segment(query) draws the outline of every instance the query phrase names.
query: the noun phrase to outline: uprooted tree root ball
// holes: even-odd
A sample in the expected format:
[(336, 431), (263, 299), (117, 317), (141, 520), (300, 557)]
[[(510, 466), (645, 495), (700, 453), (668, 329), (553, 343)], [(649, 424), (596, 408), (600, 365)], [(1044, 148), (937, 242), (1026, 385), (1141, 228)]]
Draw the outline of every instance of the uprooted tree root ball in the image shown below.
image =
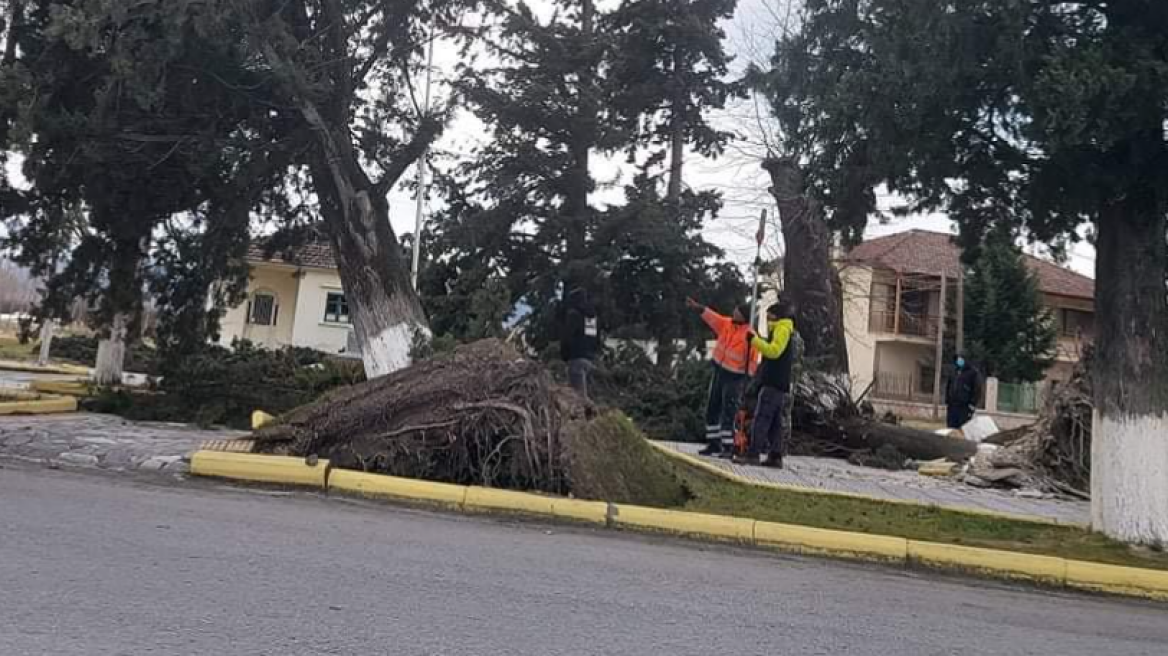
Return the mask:
[(499, 340), (485, 340), (458, 348), (390, 375), (334, 391), (255, 433), (259, 450), (272, 453), (327, 458), (337, 467), (445, 482), (548, 492), (588, 498), (672, 505), (684, 501), (687, 493), (668, 465), (642, 438), (630, 421), (616, 413), (603, 413), (573, 391), (557, 386), (545, 368)]

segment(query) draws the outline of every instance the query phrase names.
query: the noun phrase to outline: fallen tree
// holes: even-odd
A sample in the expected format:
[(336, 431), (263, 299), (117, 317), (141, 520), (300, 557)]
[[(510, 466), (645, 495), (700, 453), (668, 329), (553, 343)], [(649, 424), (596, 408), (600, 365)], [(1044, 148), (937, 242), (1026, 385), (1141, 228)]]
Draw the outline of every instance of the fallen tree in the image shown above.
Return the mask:
[(1012, 487), (1030, 487), (1086, 499), (1090, 498), (1091, 450), (1092, 446), (1093, 388), (1090, 372), (1093, 355), (1088, 351), (1077, 365), (1070, 380), (1058, 386), (1047, 398), (1036, 422), (1028, 426), (998, 434), (985, 441), (1000, 448), (974, 460), (966, 477), (967, 482), (976, 485), (996, 484)]
[(907, 459), (926, 460), (945, 458), (955, 462), (962, 462), (972, 457), (978, 451), (975, 443), (930, 432), (879, 422), (853, 401), (850, 388), (842, 384), (838, 375), (811, 369), (801, 369), (794, 383), (793, 394), (791, 452), (804, 454), (846, 457), (862, 452), (874, 453), (882, 449), (893, 448)]
[(588, 498), (674, 505), (684, 502), (688, 494), (673, 473), (623, 414), (599, 411), (592, 403), (554, 382), (546, 368), (498, 340), (482, 340), (385, 376), (336, 390), (255, 433), (258, 451), (326, 458), (336, 467), (453, 483), (540, 491)]

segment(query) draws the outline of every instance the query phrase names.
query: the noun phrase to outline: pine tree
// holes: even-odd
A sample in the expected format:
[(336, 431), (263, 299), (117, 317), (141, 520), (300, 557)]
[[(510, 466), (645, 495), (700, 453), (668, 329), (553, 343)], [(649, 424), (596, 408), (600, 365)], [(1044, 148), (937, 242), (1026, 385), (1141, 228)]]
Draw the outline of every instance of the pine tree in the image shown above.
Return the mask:
[(1027, 266), (1022, 251), (1005, 235), (995, 234), (988, 239), (965, 280), (965, 300), (964, 317), (968, 356), (983, 369), (982, 373), (1009, 382), (1035, 382), (1043, 379), (1046, 370), (1053, 364), (1057, 338), (1057, 333), (1051, 317), (1043, 305), (1036, 276)]

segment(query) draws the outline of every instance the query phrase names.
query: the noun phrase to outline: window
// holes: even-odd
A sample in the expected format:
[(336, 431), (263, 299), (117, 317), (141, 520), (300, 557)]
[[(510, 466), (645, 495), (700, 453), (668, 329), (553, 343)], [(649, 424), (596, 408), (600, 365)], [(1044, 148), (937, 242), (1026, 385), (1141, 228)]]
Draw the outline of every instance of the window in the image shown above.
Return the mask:
[(248, 315), (248, 322), (255, 325), (270, 326), (276, 325), (278, 318), (278, 306), (274, 295), (266, 292), (256, 292), (249, 306)]
[(328, 292), (326, 298), (324, 321), (327, 323), (342, 323), (346, 324), (351, 323), (348, 304), (345, 295), (339, 292)]
[(1059, 326), (1060, 332), (1063, 336), (1074, 337), (1090, 337), (1093, 333), (1093, 313), (1073, 309), (1061, 308), (1057, 314), (1057, 322)]

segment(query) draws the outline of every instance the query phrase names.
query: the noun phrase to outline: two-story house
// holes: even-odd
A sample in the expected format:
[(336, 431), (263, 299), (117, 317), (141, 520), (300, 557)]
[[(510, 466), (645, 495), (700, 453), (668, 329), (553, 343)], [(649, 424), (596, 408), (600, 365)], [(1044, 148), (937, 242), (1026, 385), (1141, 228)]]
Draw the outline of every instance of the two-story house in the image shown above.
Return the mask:
[[(850, 367), (857, 395), (868, 389), (870, 397), (932, 402), (936, 375), (937, 339), (955, 339), (962, 331), (958, 299), (960, 295), (960, 250), (948, 234), (914, 230), (869, 240), (852, 249), (838, 262), (843, 288), (844, 316)], [(1035, 274), (1045, 304), (1060, 331), (1055, 364), (1047, 371), (1048, 380), (1067, 380), (1085, 344), (1093, 338), (1094, 282), (1089, 278), (1049, 262), (1027, 255), (1026, 263)], [(945, 293), (944, 314), (941, 301), (943, 288)]]

